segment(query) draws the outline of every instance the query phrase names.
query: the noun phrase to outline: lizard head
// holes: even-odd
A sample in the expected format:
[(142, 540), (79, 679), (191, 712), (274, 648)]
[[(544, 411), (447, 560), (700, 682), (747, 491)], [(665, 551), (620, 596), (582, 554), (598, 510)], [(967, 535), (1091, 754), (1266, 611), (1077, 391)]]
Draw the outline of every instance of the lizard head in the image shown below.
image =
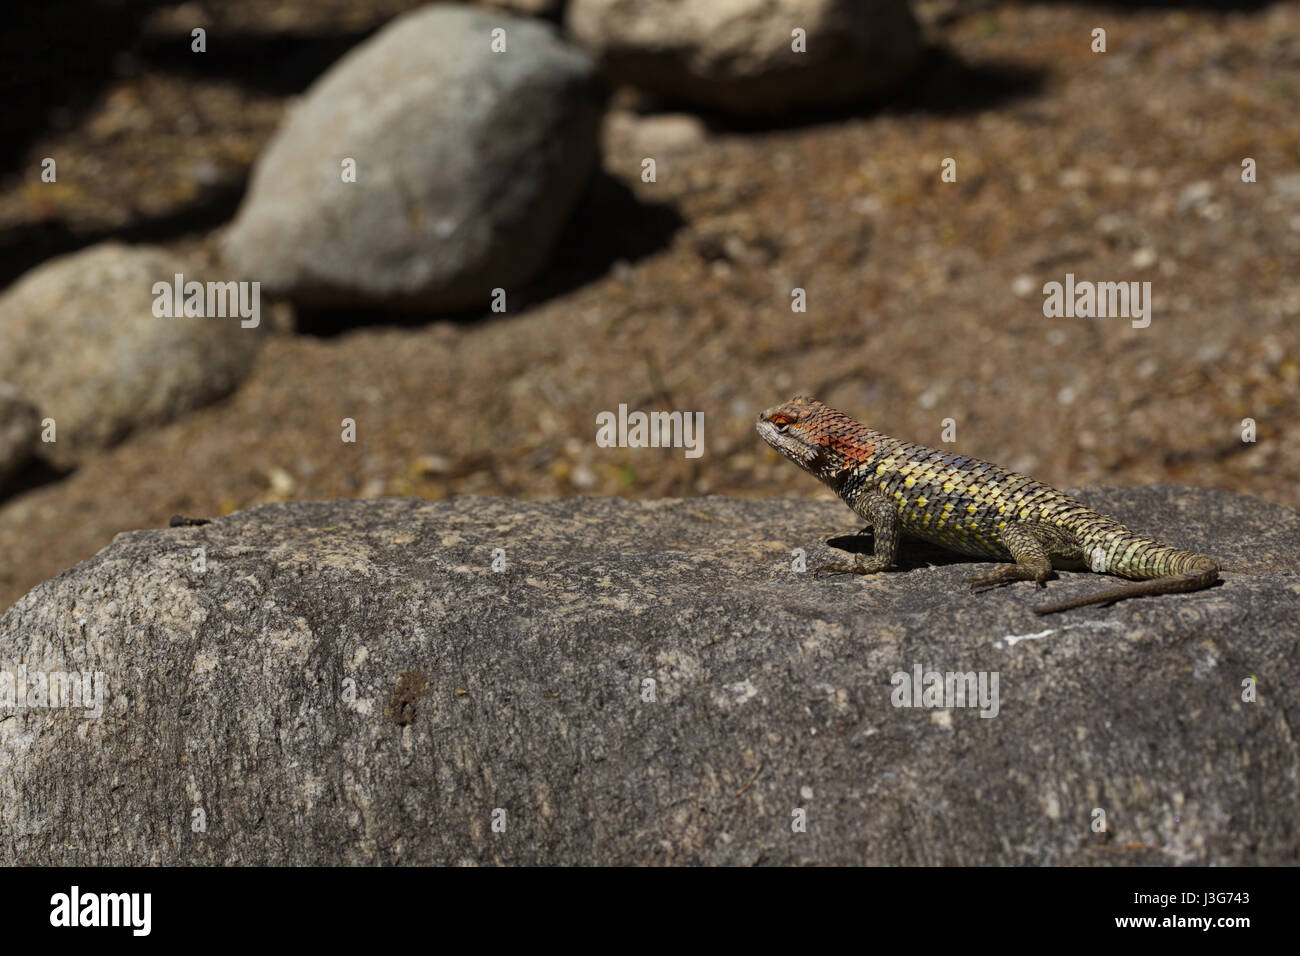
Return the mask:
[(819, 479), (830, 482), (843, 472), (867, 460), (873, 452), (872, 433), (847, 415), (812, 398), (797, 396), (789, 401), (763, 411), (756, 421), (757, 431), (766, 443)]

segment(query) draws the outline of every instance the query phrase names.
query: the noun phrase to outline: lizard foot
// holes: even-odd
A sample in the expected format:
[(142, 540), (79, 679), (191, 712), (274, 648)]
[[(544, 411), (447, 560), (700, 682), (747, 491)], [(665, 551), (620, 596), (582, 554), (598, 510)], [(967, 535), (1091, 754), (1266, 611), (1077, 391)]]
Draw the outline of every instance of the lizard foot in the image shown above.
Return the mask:
[(887, 569), (891, 565), (877, 558), (869, 558), (856, 560), (851, 562), (833, 562), (822, 565), (815, 574), (819, 575), (823, 573), (845, 573), (862, 575), (876, 573)]
[(1039, 588), (1044, 588), (1051, 569), (1043, 571), (1023, 565), (1007, 564), (987, 572), (967, 577), (962, 581), (974, 591), (984, 588), (991, 588), (1021, 580), (1033, 580)]

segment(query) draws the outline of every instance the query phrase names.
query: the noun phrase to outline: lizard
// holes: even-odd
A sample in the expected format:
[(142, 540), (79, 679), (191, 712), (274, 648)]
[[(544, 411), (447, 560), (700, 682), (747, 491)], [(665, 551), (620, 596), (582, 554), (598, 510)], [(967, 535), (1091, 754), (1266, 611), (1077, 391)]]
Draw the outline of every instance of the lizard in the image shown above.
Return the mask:
[(856, 553), (852, 562), (830, 562), (817, 572), (870, 574), (894, 568), (903, 535), (925, 540), (960, 554), (1009, 562), (963, 580), (973, 591), (1023, 580), (1045, 587), (1055, 568), (1093, 570), (1137, 582), (1033, 610), (1040, 615), (1137, 597), (1193, 591), (1211, 587), (1219, 580), (1220, 564), (1211, 557), (1169, 547), (1134, 532), (1043, 482), (985, 461), (889, 437), (812, 398), (799, 396), (759, 414), (755, 428), (767, 444), (830, 487), (857, 515), (869, 522), (856, 535), (873, 534), (873, 554)]

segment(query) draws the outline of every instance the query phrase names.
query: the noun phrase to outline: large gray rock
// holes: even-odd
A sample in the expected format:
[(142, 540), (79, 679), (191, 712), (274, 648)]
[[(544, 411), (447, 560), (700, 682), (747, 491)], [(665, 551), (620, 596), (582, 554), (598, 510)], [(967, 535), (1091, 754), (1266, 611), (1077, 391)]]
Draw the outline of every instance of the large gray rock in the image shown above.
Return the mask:
[(20, 468), (33, 456), (39, 439), (40, 425), (39, 415), (20, 390), (12, 385), (0, 380), (0, 486), (11, 475)]
[(60, 465), (70, 465), (89, 451), (110, 446), (136, 427), (164, 423), (232, 392), (250, 370), (262, 339), (261, 328), (245, 328), (241, 317), (160, 317), (154, 313), (154, 283), (174, 283), (174, 275), (181, 274), (186, 282), (225, 281), (232, 277), (212, 274), (167, 250), (108, 242), (49, 261), (20, 278), (0, 299), (0, 379), (15, 383), (41, 416), (55, 419), (55, 441), (39, 445), (39, 454)]
[[(599, 109), (592, 63), (585, 53), (564, 43), (550, 23), (479, 9), (434, 4), (401, 17), (347, 55), (313, 85), (258, 160), (247, 197), (224, 241), (224, 253), (248, 276), (302, 304), (447, 310), (489, 305), (492, 288), (514, 289), (540, 273), (595, 164)], [(504, 29), (505, 53), (492, 52), (493, 30)], [(355, 160), (356, 182), (343, 182), (343, 160)]]
[[(1079, 497), (1175, 544), (1207, 549), (1236, 569), (1219, 588), (1037, 618), (1028, 610), (1044, 596), (1029, 584), (974, 596), (959, 583), (972, 567), (914, 552), (910, 569), (864, 579), (817, 578), (790, 570), (790, 549), (807, 546), (810, 567), (829, 556), (817, 535), (856, 524), (840, 503), (780, 500), (368, 500), (267, 505), (198, 527), (125, 533), (94, 558), (34, 589), (0, 618), (0, 663), (9, 669), (103, 672), (107, 690), (100, 719), (32, 708), (0, 721), (0, 864), (789, 863), (953, 864), (1300, 863), (1300, 758), (1284, 709), (1300, 679), (1295, 645), (1300, 605), (1300, 516), (1284, 507), (1213, 491), (1160, 486), (1131, 490), (1083, 489)], [(894, 708), (892, 676), (916, 669), (998, 674), (999, 712), (986, 720), (971, 709)], [(1096, 576), (1067, 573), (1047, 591), (1057, 599), (1108, 586)], [(1242, 702), (1243, 678), (1258, 681), (1258, 701)], [(807, 833), (790, 830), (795, 809), (807, 810)], [(1105, 811), (1106, 832), (1092, 831), (1095, 809)]]
[[(571, 0), (565, 11), (566, 26), (580, 43), (597, 55), (612, 80), (702, 105), (746, 114), (781, 113), (798, 108), (836, 105), (882, 92), (899, 84), (920, 59), (920, 32), (905, 0)], [(800, 53), (793, 48), (795, 29), (803, 29), (807, 47)]]

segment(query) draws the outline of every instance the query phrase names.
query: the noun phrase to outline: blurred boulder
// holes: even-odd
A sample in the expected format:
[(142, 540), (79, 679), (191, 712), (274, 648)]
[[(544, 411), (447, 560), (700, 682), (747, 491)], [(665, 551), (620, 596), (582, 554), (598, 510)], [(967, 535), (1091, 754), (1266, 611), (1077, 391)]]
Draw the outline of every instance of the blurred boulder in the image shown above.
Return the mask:
[[(232, 391), (249, 372), (262, 338), (259, 327), (246, 327), (239, 315), (158, 316), (156, 282), (174, 288), (177, 274), (184, 283), (223, 280), (166, 250), (105, 243), (45, 263), (19, 279), (0, 299), (0, 380), (15, 384), (42, 416), (55, 419), (56, 441), (39, 446), (40, 454), (60, 466), (71, 465), (88, 451), (111, 446), (136, 427), (170, 421)], [(165, 295), (167, 309), (174, 307), (175, 295)]]
[[(703, 106), (746, 114), (777, 113), (803, 107), (822, 107), (847, 102), (881, 92), (899, 83), (917, 62), (920, 50), (919, 30), (905, 0), (715, 0), (705, 3), (682, 0), (573, 0), (566, 9), (566, 26), (578, 42), (597, 55), (610, 80)], [(795, 30), (803, 30), (803, 52), (797, 52)]]
[[(591, 58), (563, 41), (551, 23), (474, 8), (434, 4), (401, 17), (347, 55), (308, 90), (256, 164), (248, 196), (224, 240), (225, 253), (243, 274), (303, 305), (373, 306), (417, 310), (453, 310), (488, 305), (494, 288), (513, 289), (539, 274), (596, 163), (600, 106)], [(355, 181), (346, 181), (349, 162), (355, 162)]]

